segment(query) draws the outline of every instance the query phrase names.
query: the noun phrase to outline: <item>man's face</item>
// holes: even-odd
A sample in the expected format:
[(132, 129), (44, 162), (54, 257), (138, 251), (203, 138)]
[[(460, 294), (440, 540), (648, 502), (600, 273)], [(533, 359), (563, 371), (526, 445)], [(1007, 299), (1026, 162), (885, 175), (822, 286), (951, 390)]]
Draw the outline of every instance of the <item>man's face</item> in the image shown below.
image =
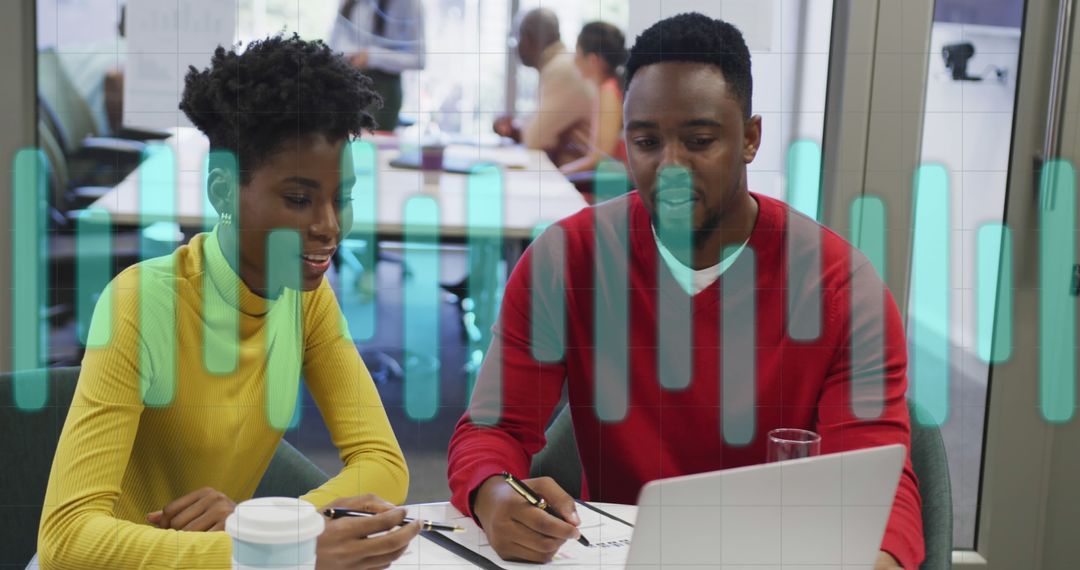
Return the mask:
[(761, 129), (760, 116), (745, 120), (741, 105), (731, 94), (722, 72), (714, 65), (688, 62), (668, 62), (644, 66), (633, 77), (625, 97), (624, 123), (629, 165), (641, 197), (658, 230), (692, 230), (695, 244), (699, 245), (723, 225), (727, 213), (745, 190), (746, 165), (754, 159), (760, 140)]
[(527, 67), (536, 68), (539, 57), (540, 49), (531, 34), (525, 33), (519, 33), (518, 36), (517, 50), (521, 63)]
[(302, 256), (295, 261), (301, 266), (301, 285), (303, 290), (312, 290), (318, 287), (338, 245), (351, 227), (353, 216), (351, 201), (353, 171), (350, 153), (341, 154), (346, 141), (328, 141), (322, 134), (288, 142), (253, 172), (250, 182), (240, 188), (239, 197), (238, 236), (240, 277), (256, 292), (265, 291), (267, 238), (274, 229), (286, 229), (299, 231)]

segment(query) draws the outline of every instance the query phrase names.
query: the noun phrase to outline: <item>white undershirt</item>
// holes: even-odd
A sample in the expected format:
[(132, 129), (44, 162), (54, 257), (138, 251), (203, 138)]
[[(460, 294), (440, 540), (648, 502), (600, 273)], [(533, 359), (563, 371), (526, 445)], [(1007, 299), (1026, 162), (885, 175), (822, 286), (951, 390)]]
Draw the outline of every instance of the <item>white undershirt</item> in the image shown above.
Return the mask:
[(652, 231), (661, 257), (679, 284), (692, 296), (707, 288), (721, 276), (735, 261), (748, 243), (749, 238), (737, 247), (738, 248), (715, 265), (700, 270), (696, 270), (681, 263), (668, 249), (661, 241), (653, 226)]

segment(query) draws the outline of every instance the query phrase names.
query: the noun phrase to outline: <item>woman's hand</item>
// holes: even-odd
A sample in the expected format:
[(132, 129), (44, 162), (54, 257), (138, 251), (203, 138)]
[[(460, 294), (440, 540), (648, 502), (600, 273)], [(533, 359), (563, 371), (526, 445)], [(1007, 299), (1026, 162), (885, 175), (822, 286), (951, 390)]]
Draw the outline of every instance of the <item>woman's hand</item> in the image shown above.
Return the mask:
[(225, 519), (235, 510), (235, 503), (223, 493), (212, 488), (205, 487), (176, 499), (159, 511), (148, 513), (147, 521), (151, 524), (163, 529), (171, 529), (189, 531), (219, 531), (224, 530)]
[(404, 553), (409, 544), (420, 533), (420, 524), (418, 520), (403, 527), (396, 527), (405, 517), (405, 511), (369, 494), (364, 496), (341, 499), (332, 503), (328, 507), (352, 509), (380, 513), (372, 517), (346, 517), (326, 520), (326, 526), (317, 543), (317, 570), (332, 570), (340, 568), (361, 569), (381, 569), (387, 567)]

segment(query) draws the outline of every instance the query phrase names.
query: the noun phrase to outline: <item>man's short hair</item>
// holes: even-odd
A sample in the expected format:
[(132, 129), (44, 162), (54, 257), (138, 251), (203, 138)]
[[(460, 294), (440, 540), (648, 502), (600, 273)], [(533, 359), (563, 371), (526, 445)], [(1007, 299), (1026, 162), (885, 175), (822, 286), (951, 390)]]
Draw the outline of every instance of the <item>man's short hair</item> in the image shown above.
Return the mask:
[(630, 51), (626, 67), (626, 84), (628, 88), (636, 72), (643, 67), (662, 62), (695, 62), (713, 65), (720, 69), (728, 85), (729, 93), (741, 104), (746, 118), (751, 116), (752, 83), (750, 53), (741, 32), (729, 23), (694, 12), (681, 14), (659, 21), (639, 35)]

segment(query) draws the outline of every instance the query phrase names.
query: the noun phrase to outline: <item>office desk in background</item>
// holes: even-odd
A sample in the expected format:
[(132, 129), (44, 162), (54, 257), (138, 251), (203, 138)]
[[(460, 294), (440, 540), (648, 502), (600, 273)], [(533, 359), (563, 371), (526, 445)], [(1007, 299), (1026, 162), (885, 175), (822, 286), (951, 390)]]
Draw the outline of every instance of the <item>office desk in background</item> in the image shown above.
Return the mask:
[[(506, 240), (529, 241), (536, 227), (571, 215), (586, 206), (585, 200), (541, 151), (512, 147), (495, 147), (452, 145), (446, 149), (447, 155), (502, 165), (503, 210), (501, 233)], [(115, 226), (135, 226), (161, 221), (178, 223), (181, 227), (198, 229), (212, 225), (217, 217), (206, 198), (204, 175), (209, 145), (205, 136), (193, 128), (180, 128), (164, 143), (173, 150), (175, 169), (175, 204), (169, 204), (167, 187), (159, 191), (152, 185), (146, 189), (153, 202), (140, 206), (141, 167), (90, 206), (108, 211)], [(442, 172), (434, 173), (390, 167), (389, 163), (399, 152), (391, 148), (381, 148), (376, 153), (377, 184), (375, 225), (374, 232), (380, 239), (394, 239), (404, 236), (406, 202), (413, 197), (429, 197), (436, 201), (439, 219), (438, 230), (440, 239), (464, 239), (467, 234), (467, 194), (469, 175)], [(359, 203), (354, 209), (354, 219), (361, 220), (371, 212), (361, 212)], [(386, 138), (375, 141), (379, 147), (386, 145)]]

